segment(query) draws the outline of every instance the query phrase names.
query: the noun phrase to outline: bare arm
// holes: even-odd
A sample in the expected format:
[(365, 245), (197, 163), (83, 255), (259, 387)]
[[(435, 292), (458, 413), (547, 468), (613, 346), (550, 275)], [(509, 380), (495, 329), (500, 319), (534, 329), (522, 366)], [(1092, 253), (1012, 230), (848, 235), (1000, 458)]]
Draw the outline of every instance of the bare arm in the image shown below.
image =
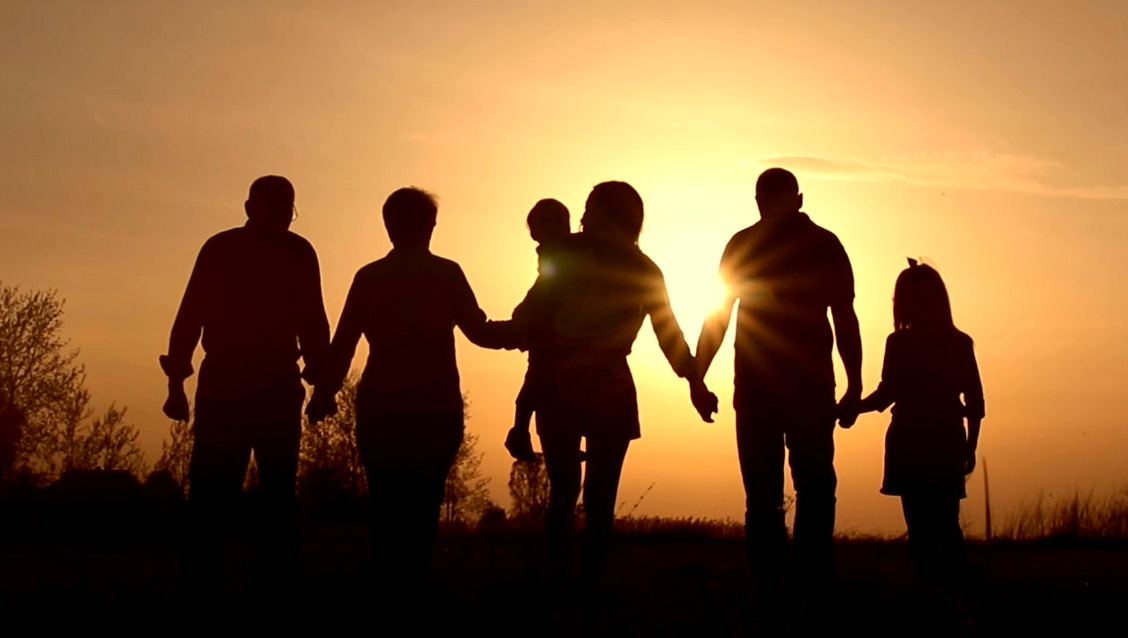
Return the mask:
[(860, 397), (862, 388), (861, 372), (862, 362), (862, 349), (858, 319), (854, 310), (852, 302), (838, 304), (831, 307), (836, 342), (838, 351), (845, 368), (847, 379), (847, 386), (846, 395), (855, 398)]
[(715, 311), (706, 318), (699, 335), (696, 352), (696, 358), (699, 374), (703, 380), (723, 340), (731, 319), (733, 305), (737, 298), (736, 290), (738, 285), (737, 274), (740, 258), (744, 255), (736, 246), (734, 237), (725, 247), (719, 265), (719, 277), (725, 287), (725, 297)]
[(714, 313), (707, 317), (702, 326), (697, 344), (696, 355), (698, 373), (703, 380), (718, 351), (726, 333), (731, 319), (733, 305), (737, 298), (729, 293)]
[(648, 295), (650, 302), (647, 309), (653, 329), (663, 353), (677, 375), (693, 382), (701, 379), (695, 360), (690, 350), (670, 305), (664, 279), (660, 272), (655, 272), (650, 286), (651, 290)]

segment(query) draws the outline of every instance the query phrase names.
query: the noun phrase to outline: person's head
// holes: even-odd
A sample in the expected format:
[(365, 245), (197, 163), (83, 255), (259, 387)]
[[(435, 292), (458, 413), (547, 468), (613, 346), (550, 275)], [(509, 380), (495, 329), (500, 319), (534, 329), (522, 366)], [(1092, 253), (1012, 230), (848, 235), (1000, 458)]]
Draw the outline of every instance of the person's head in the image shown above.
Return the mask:
[(532, 239), (539, 243), (559, 241), (570, 234), (570, 215), (566, 206), (557, 200), (549, 198), (538, 201), (530, 211), (527, 217), (527, 223)]
[(581, 221), (583, 232), (609, 238), (637, 243), (643, 223), (643, 202), (637, 191), (627, 183), (618, 181), (611, 181), (597, 184), (586, 199), (584, 216)]
[(949, 298), (944, 282), (936, 270), (915, 260), (909, 259), (910, 266), (901, 272), (896, 281), (893, 302), (893, 310), (895, 329), (900, 330), (910, 328), (954, 328), (954, 323)]
[(770, 168), (761, 173), (756, 184), (756, 200), (762, 217), (798, 212), (802, 208), (803, 198), (800, 192), (796, 177), (790, 172), (782, 168)]
[(437, 220), (437, 204), (434, 196), (424, 190), (413, 187), (399, 189), (391, 194), (385, 202), (382, 209), (385, 226), (392, 244), (397, 247), (428, 246)]
[(291, 183), (284, 177), (273, 175), (267, 175), (257, 179), (252, 183), (244, 208), (249, 220), (253, 223), (276, 228), (287, 229), (295, 217), (295, 192)]

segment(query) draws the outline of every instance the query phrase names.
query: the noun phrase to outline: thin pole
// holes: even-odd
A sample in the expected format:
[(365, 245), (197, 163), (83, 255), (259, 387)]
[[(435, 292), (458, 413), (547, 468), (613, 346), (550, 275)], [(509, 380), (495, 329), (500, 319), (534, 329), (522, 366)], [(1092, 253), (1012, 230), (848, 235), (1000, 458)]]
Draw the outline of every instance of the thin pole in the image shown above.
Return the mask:
[(982, 460), (982, 465), (984, 481), (985, 509), (985, 533), (987, 542), (991, 542), (993, 537), (992, 532), (989, 488), (987, 463), (985, 457)]

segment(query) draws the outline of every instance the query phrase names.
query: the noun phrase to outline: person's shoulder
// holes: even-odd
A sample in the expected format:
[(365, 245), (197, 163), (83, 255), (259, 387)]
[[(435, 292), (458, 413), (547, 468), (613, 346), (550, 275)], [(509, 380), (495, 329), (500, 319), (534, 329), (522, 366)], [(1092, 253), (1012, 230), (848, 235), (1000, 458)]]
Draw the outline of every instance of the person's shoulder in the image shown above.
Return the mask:
[(207, 239), (201, 247), (200, 254), (216, 254), (235, 249), (245, 241), (246, 231), (245, 227), (234, 227), (214, 234)]
[(245, 236), (247, 231), (245, 227), (237, 226), (219, 232), (214, 234), (205, 241), (204, 246), (213, 245), (221, 245), (235, 241), (239, 241)]
[(806, 219), (808, 232), (814, 237), (821, 241), (834, 245), (842, 246), (838, 237), (834, 232), (812, 220), (808, 215), (804, 213)]
[(974, 349), (974, 341), (970, 335), (958, 329), (953, 329), (954, 337), (958, 345), (970, 349)]
[(354, 282), (364, 282), (380, 278), (388, 269), (390, 263), (388, 257), (386, 256), (379, 259), (372, 261), (358, 269), (354, 277)]
[(761, 221), (757, 221), (733, 234), (728, 243), (730, 245), (739, 244), (749, 240), (762, 232), (765, 227)]
[(756, 239), (761, 233), (763, 229), (761, 222), (757, 222), (738, 231), (732, 235), (725, 245), (723, 253), (727, 256), (743, 252), (746, 246), (756, 241)]
[(290, 251), (304, 259), (312, 259), (316, 261), (317, 257), (316, 251), (311, 243), (305, 238), (289, 230), (284, 230), (279, 235), (279, 242), (285, 245), (286, 249)]
[(451, 259), (430, 253), (428, 253), (425, 259), (429, 266), (445, 274), (462, 274), (462, 269), (459, 263)]
[(895, 330), (887, 336), (886, 343), (886, 348), (897, 348), (902, 346), (907, 341), (911, 339), (911, 335), (909, 330)]

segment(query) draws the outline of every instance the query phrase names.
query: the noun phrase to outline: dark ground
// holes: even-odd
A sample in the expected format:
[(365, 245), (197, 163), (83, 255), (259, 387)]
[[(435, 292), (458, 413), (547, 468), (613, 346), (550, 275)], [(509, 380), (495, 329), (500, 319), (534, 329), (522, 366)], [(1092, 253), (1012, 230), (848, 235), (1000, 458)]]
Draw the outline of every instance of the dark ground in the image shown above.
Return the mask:
[(838, 582), (828, 609), (800, 609), (792, 602), (783, 603), (782, 629), (766, 630), (752, 600), (741, 540), (701, 534), (633, 533), (620, 538), (614, 550), (607, 587), (591, 600), (572, 591), (561, 603), (549, 604), (542, 575), (540, 537), (532, 530), (499, 529), (474, 532), (445, 532), (437, 552), (434, 577), (423, 595), (425, 611), (416, 613), (399, 606), (391, 610), (412, 624), (408, 628), (379, 606), (367, 564), (366, 531), (356, 526), (305, 526), (302, 582), (292, 599), (267, 601), (255, 606), (248, 592), (251, 549), (244, 539), (234, 539), (228, 557), (229, 574), (219, 619), (204, 620), (197, 610), (185, 609), (173, 599), (177, 562), (175, 533), (169, 529), (107, 535), (91, 542), (89, 529), (75, 525), (7, 536), (0, 548), (0, 611), (4, 626), (43, 630), (108, 628), (130, 634), (162, 634), (225, 628), (241, 622), (249, 629), (266, 630), (265, 621), (274, 621), (290, 634), (330, 630), (397, 635), (465, 632), (471, 635), (619, 635), (674, 636), (796, 634), (814, 626), (814, 632), (874, 635), (980, 635), (1074, 633), (1121, 627), (1128, 602), (1128, 544), (1054, 541), (969, 545), (975, 576), (966, 597), (940, 595), (916, 585), (902, 541), (843, 539), (837, 545)]

